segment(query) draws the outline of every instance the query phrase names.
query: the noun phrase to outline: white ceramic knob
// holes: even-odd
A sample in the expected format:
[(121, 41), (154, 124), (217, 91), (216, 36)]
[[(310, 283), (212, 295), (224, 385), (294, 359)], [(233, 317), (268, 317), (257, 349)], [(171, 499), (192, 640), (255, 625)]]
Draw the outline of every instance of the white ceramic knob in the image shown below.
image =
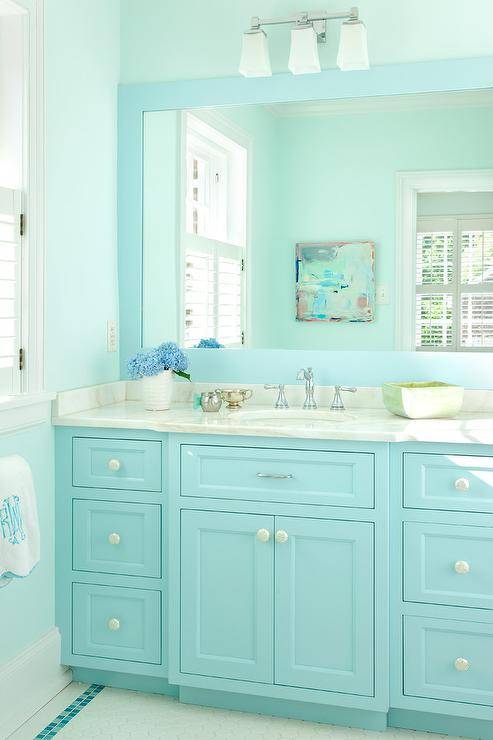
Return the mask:
[(458, 657), (454, 662), (455, 669), (460, 672), (464, 672), (468, 670), (469, 670), (470, 665), (468, 660), (462, 657)]
[(468, 574), (470, 571), (470, 566), (468, 562), (467, 561), (459, 560), (454, 565), (454, 569), (456, 573), (461, 574)]
[(468, 479), (466, 478), (459, 478), (455, 481), (454, 486), (456, 490), (464, 492), (468, 491), (470, 487), (470, 483)]
[(120, 470), (121, 465), (120, 461), (113, 458), (112, 460), (108, 460), (108, 468), (114, 472), (116, 473), (117, 470)]
[(108, 622), (108, 628), (113, 631), (116, 631), (120, 629), (120, 621), (116, 618), (111, 618)]
[(286, 543), (288, 539), (288, 533), (284, 530), (278, 530), (275, 535), (275, 539), (277, 543), (282, 544)]
[(109, 534), (108, 539), (109, 544), (114, 545), (119, 545), (121, 540), (120, 535), (117, 533), (113, 533)]
[(270, 531), (264, 528), (260, 528), (257, 532), (256, 536), (259, 541), (264, 543), (268, 542), (270, 538)]

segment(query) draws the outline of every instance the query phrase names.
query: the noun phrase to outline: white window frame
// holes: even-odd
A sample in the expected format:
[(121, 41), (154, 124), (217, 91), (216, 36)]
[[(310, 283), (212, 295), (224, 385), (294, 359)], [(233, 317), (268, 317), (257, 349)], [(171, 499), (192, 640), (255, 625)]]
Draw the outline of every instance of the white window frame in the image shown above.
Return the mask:
[[(406, 351), (426, 351), (427, 348), (416, 349), (416, 324), (415, 320), (416, 300), (416, 250), (417, 228), (417, 198), (419, 193), (468, 192), (493, 192), (493, 170), (477, 170), (397, 172), (396, 214), (396, 268), (395, 291), (395, 349)], [(470, 348), (461, 348), (460, 352), (470, 352)], [(486, 348), (479, 351), (492, 351)]]
[(21, 190), (23, 194), (22, 210), (25, 215), (24, 234), (21, 245), (20, 285), (21, 297), (20, 322), (21, 346), (24, 351), (24, 368), (20, 376), (20, 396), (41, 394), (44, 390), (44, 287), (45, 263), (44, 181), (45, 174), (44, 147), (44, 0), (11, 0), (25, 17), (24, 44), (24, 82), (23, 105), (24, 112), (23, 133), (23, 158)]
[[(247, 184), (246, 189), (247, 205), (245, 217), (244, 234), (240, 237), (241, 245), (211, 239), (188, 233), (186, 220), (187, 176), (186, 167), (180, 166), (181, 177), (179, 207), (180, 234), (177, 241), (178, 267), (178, 340), (183, 346), (185, 339), (184, 291), (185, 279), (185, 251), (187, 247), (191, 251), (202, 251), (206, 253), (223, 254), (233, 256), (240, 248), (243, 254), (242, 289), (243, 296), (241, 322), (243, 344), (228, 345), (229, 349), (249, 347), (249, 343), (251, 319), (250, 304), (251, 277), (248, 269), (251, 247), (250, 239), (251, 207), (252, 200), (251, 193), (252, 186), (251, 181), (253, 146), (252, 138), (242, 129), (231, 122), (227, 117), (216, 111), (208, 110), (198, 111), (182, 111), (181, 122), (181, 134), (180, 163), (186, 162), (187, 148), (187, 116), (190, 115), (215, 129), (220, 133), (246, 149)], [(208, 241), (210, 246), (205, 246)]]

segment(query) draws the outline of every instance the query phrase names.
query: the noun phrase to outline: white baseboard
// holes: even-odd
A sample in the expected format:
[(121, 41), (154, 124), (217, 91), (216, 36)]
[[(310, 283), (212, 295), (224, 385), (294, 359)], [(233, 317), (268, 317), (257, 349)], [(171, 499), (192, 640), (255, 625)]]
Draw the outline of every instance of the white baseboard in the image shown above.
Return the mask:
[(70, 683), (72, 678), (71, 670), (60, 664), (60, 634), (56, 627), (39, 640), (29, 646), (19, 654), (0, 667), (0, 738), (6, 738)]

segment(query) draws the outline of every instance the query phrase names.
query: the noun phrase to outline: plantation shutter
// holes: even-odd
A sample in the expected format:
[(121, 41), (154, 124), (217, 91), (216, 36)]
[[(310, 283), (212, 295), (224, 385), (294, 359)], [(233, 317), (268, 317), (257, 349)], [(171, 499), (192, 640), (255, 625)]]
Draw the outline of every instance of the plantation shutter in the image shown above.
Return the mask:
[(241, 247), (195, 236), (187, 235), (185, 247), (185, 293), (184, 297), (185, 315), (184, 342), (185, 347), (192, 347), (203, 338), (215, 337), (220, 343), (230, 347), (240, 346), (242, 342), (243, 251)]
[(242, 340), (241, 318), (242, 272), (242, 261), (240, 256), (225, 256), (219, 255), (217, 261), (217, 277), (218, 281), (217, 290), (217, 337), (220, 343), (229, 346), (241, 344)]
[(0, 187), (0, 395), (8, 395), (21, 392), (19, 363), (21, 311), (21, 258), (20, 254), (21, 238), (21, 192), (14, 190)]
[(493, 218), (461, 219), (458, 224), (458, 234), (460, 241), (460, 293), (459, 297), (460, 325), (460, 333), (459, 340), (461, 348), (472, 349), (489, 349), (493, 347)]
[(418, 220), (416, 255), (416, 349), (451, 351), (478, 351), (493, 348), (493, 217), (454, 217), (450, 218), (424, 217)]

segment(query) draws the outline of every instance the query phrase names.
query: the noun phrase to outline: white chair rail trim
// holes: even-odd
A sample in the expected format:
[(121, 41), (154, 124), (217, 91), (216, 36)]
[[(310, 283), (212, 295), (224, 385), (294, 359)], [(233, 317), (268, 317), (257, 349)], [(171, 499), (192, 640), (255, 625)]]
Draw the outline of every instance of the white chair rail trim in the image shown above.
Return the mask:
[(8, 434), (34, 426), (45, 423), (49, 423), (51, 419), (51, 403), (57, 394), (46, 392), (37, 394), (21, 394), (17, 396), (12, 396), (0, 397), (0, 435)]

